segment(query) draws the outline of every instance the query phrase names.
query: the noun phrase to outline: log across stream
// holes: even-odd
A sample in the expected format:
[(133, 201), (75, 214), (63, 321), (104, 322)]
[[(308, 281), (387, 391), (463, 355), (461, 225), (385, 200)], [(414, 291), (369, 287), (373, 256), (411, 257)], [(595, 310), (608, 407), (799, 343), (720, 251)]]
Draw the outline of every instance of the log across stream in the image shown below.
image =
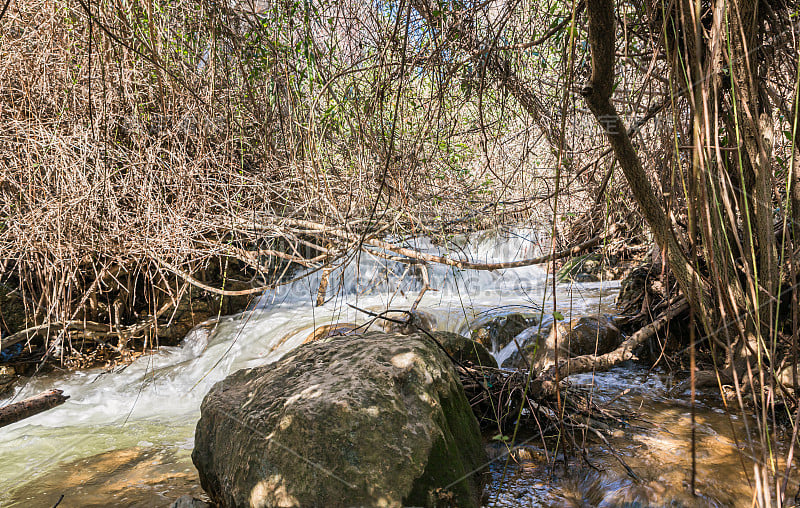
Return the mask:
[[(193, 329), (180, 347), (167, 348), (109, 372), (94, 370), (36, 377), (14, 391), (14, 402), (56, 387), (71, 396), (65, 404), (0, 430), (0, 506), (52, 506), (64, 495), (61, 506), (166, 506), (182, 494), (202, 495), (190, 457), (201, 400), (212, 385), (235, 370), (274, 361), (301, 343), (315, 327), (335, 322), (364, 322), (367, 317), (346, 304), (369, 309), (410, 307), (423, 283), (413, 267), (363, 256), (358, 273), (353, 265), (331, 273), (326, 304), (316, 308), (318, 275), (262, 297), (253, 310)], [(492, 463), (487, 502), (494, 506), (547, 505), (565, 506), (600, 505), (615, 506), (624, 502), (668, 504), (671, 499), (690, 505), (743, 506), (750, 504), (747, 471), (752, 477), (752, 464), (739, 452), (744, 449), (744, 425), (740, 416), (727, 417), (717, 397), (701, 395), (697, 410), (698, 498), (685, 497), (690, 468), (689, 407), (687, 395), (668, 391), (676, 379), (664, 372), (651, 372), (630, 363), (597, 375), (583, 374), (576, 378), (599, 401), (616, 406), (633, 416), (626, 427), (611, 431), (608, 445), (587, 437), (589, 465), (579, 457), (543, 449), (541, 441), (520, 437), (521, 446), (506, 460), (502, 443), (488, 444), (497, 460)], [(536, 266), (490, 272), (470, 272), (442, 266), (430, 268), (430, 287), (418, 307), (434, 315), (438, 330), (462, 331), (488, 314), (502, 315), (516, 311), (552, 313), (552, 295), (547, 292), (545, 268)], [(618, 282), (559, 284), (556, 295), (557, 307), (565, 318), (612, 311)], [(495, 262), (533, 257), (541, 253), (532, 235), (517, 233), (507, 236), (483, 235), (463, 244), (463, 252), (476, 262)], [(633, 480), (613, 454), (619, 454), (640, 479)], [(417, 247), (443, 253), (423, 240)], [(498, 356), (508, 356), (508, 351), (496, 351)]]

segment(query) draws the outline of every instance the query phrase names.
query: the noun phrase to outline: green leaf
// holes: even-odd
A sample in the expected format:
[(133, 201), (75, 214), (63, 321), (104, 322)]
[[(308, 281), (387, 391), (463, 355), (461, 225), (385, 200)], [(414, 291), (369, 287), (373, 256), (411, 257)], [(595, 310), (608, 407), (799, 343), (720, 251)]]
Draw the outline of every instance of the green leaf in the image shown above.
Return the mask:
[(554, 319), (558, 321), (563, 321), (564, 319), (564, 318), (563, 314), (558, 311), (554, 311), (553, 314)]
[(491, 439), (497, 441), (506, 442), (510, 440), (510, 437), (502, 434), (498, 434), (494, 436)]

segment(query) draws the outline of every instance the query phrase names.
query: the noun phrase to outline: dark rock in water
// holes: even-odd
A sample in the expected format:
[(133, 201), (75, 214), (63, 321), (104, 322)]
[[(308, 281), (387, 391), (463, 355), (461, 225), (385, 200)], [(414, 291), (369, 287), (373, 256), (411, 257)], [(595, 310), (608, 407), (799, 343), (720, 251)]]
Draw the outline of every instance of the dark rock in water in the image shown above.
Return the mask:
[(544, 328), (532, 327), (516, 337), (518, 342), (524, 342), (522, 353), (515, 353), (502, 365), (517, 368), (525, 368), (529, 366), (536, 371), (544, 370), (554, 364), (555, 356), (556, 330), (558, 332), (559, 356), (565, 358), (591, 354), (601, 355), (613, 351), (622, 341), (622, 335), (614, 323), (614, 317), (603, 314), (596, 314), (573, 319), (568, 323), (558, 322), (555, 327)]
[(530, 361), (538, 356), (544, 346), (545, 348), (546, 339), (552, 327), (552, 318), (549, 321), (538, 324), (525, 329), (514, 338), (521, 348), (521, 350), (515, 349), (511, 355), (503, 361), (501, 367), (506, 368), (522, 368), (526, 369), (530, 367)]
[[(244, 296), (225, 297), (220, 300), (219, 295), (205, 296), (196, 295), (192, 297), (180, 299), (179, 303), (172, 317), (167, 325), (158, 327), (159, 338), (170, 343), (179, 343), (194, 327), (207, 325), (221, 315), (229, 315), (244, 311), (249, 303), (248, 297)], [(235, 290), (246, 289), (250, 286), (243, 283), (235, 283), (229, 280), (226, 284), (226, 289)]]
[(452, 332), (434, 332), (433, 336), (440, 342), (447, 353), (460, 362), (469, 362), (475, 365), (486, 366), (496, 368), (497, 364), (496, 360), (482, 344)]
[(601, 281), (597, 275), (591, 274), (593, 273), (580, 272), (572, 278), (573, 281), (578, 283), (595, 282)]
[(482, 344), (488, 349), (492, 351), (498, 351), (511, 342), (513, 338), (526, 329), (537, 324), (538, 320), (535, 315), (517, 312), (489, 318), (488, 320), (479, 320), (472, 324), (471, 337)]
[[(414, 310), (409, 314), (401, 312), (391, 312), (383, 315), (394, 321), (385, 320), (381, 320), (381, 326), (386, 333), (393, 333), (412, 334), (422, 330), (430, 332), (436, 330), (436, 318), (431, 314), (427, 312), (419, 310)], [(395, 321), (404, 321), (402, 324)]]
[(179, 498), (171, 504), (169, 508), (211, 508), (210, 504), (204, 501), (194, 498), (189, 495), (184, 495)]
[(472, 474), (484, 464), (485, 455), (476, 421), (450, 360), (432, 340), (422, 334), (412, 335), (369, 333), (304, 344), (276, 363), (257, 368), (240, 370), (214, 386), (203, 402), (192, 457), (200, 476), (202, 485), (213, 501), (224, 507), (313, 506), (435, 506), (440, 499), (452, 498), (455, 506), (478, 506), (482, 488), (481, 474)]

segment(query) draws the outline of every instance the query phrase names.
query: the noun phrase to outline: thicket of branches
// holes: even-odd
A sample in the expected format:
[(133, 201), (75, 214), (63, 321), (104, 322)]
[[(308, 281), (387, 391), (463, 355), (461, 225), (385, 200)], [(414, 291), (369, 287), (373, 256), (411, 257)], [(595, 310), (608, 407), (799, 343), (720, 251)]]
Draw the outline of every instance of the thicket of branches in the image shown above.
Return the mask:
[(770, 464), (770, 426), (778, 398), (797, 408), (794, 396), (776, 378), (787, 367), (797, 386), (798, 319), (796, 239), (800, 230), (800, 173), (796, 140), (798, 83), (796, 5), (752, 0), (630, 0), (444, 2), (435, 0), (388, 2), (183, 2), (71, 0), (57, 3), (27, 0), (11, 3), (0, 21), (0, 257), (4, 299), (16, 298), (28, 309), (26, 327), (56, 346), (69, 337), (139, 339), (155, 334), (185, 296), (199, 289), (221, 296), (246, 296), (292, 277), (294, 267), (323, 269), (348, 249), (363, 248), (409, 260), (415, 254), (379, 240), (519, 223), (538, 226), (573, 241), (588, 241), (613, 223), (626, 223), (632, 233), (646, 223), (667, 268), (694, 315), (692, 342), (711, 349), (721, 381), (751, 395), (757, 406), (763, 464)]
[(537, 143), (542, 134), (505, 90), (482, 80), (475, 64), (444, 57), (436, 37), (419, 14), (400, 13), (390, 4), (363, 5), (359, 2), (248, 4), (111, 2), (11, 2), (2, 19), (0, 86), (2, 173), (0, 177), (0, 251), (3, 297), (27, 309), (25, 323), (15, 322), (5, 306), (3, 326), (7, 344), (39, 335), (47, 337), (46, 346), (61, 345), (69, 336), (107, 342), (116, 337), (122, 349), (131, 337), (148, 342), (198, 286), (228, 297), (250, 295), (291, 276), (297, 267), (321, 268), (352, 246), (374, 236), (428, 234), (489, 227), (512, 220), (539, 220), (532, 199), (553, 194), (552, 155)]

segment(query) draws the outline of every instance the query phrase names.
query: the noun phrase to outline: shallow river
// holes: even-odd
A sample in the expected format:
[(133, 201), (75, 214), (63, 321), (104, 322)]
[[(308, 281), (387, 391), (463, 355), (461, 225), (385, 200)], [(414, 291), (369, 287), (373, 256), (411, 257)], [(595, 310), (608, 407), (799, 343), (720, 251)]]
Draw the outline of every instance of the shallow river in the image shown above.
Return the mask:
[[(14, 401), (51, 388), (60, 388), (71, 397), (64, 405), (0, 430), (0, 507), (52, 507), (110, 506), (166, 506), (182, 494), (202, 495), (190, 456), (200, 403), (211, 386), (235, 370), (274, 361), (301, 343), (315, 327), (332, 322), (363, 322), (367, 317), (347, 304), (370, 309), (409, 308), (421, 285), (418, 273), (404, 273), (406, 267), (363, 255), (360, 261), (334, 273), (329, 288), (330, 301), (321, 307), (312, 307), (318, 284), (316, 276), (261, 297), (247, 312), (192, 331), (180, 347), (166, 348), (111, 372), (95, 370), (34, 378), (13, 393)], [(672, 377), (628, 364), (603, 374), (582, 376), (576, 381), (593, 387), (595, 397), (645, 419), (616, 432), (609, 443), (638, 477), (631, 479), (607, 447), (588, 442), (592, 468), (579, 458), (561, 455), (554, 468), (538, 441), (524, 443), (511, 462), (501, 458), (491, 464), (488, 504), (496, 506), (751, 506), (752, 461), (742, 458), (743, 426), (738, 416), (728, 418), (715, 396), (701, 397), (697, 409), (698, 498), (688, 494), (690, 411), (685, 394), (668, 395)], [(431, 268), (431, 285), (439, 291), (429, 291), (419, 307), (435, 315), (438, 329), (466, 332), (474, 321), (517, 310), (536, 312), (544, 305), (551, 314), (553, 295), (546, 290), (546, 273), (541, 266), (493, 272), (464, 272), (443, 267)], [(541, 253), (532, 235), (519, 231), (507, 236), (485, 235), (473, 237), (466, 247), (450, 254), (488, 263), (533, 257)], [(557, 309), (567, 318), (602, 311), (611, 312), (618, 282), (559, 285), (556, 294)], [(437, 253), (437, 249), (422, 241), (415, 246)], [(506, 357), (509, 351), (495, 351), (497, 357)], [(731, 429), (737, 432), (738, 448)]]

